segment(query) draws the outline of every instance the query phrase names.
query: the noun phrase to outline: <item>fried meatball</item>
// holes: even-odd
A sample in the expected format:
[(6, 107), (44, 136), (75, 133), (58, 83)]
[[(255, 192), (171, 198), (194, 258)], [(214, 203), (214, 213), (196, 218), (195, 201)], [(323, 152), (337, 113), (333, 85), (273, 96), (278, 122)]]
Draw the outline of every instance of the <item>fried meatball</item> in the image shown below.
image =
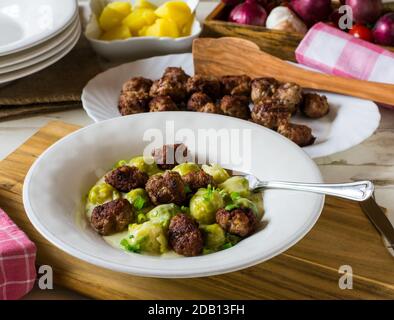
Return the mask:
[(194, 111), (198, 112), (203, 106), (209, 103), (213, 103), (212, 99), (206, 94), (202, 92), (197, 92), (193, 94), (192, 94), (188, 101), (187, 105), (187, 109), (190, 111)]
[(149, 108), (150, 112), (154, 112), (171, 111), (177, 111), (179, 110), (177, 106), (169, 96), (157, 96), (151, 100), (149, 104)]
[(224, 76), (220, 78), (221, 84), (222, 94), (225, 95), (240, 95), (249, 97), (251, 92), (251, 80), (249, 76), (245, 75), (238, 75), (240, 76), (234, 75), (235, 76), (230, 75), (228, 76)]
[(151, 87), (153, 83), (152, 80), (141, 77), (136, 77), (132, 78), (126, 82), (124, 84), (122, 88), (122, 92), (134, 92), (140, 99), (149, 98), (149, 92)]
[(299, 106), (302, 101), (302, 88), (298, 85), (294, 83), (281, 83), (275, 92), (272, 97), (273, 99), (278, 101), (281, 104), (287, 107), (292, 114), (296, 113)]
[(271, 129), (276, 130), (280, 124), (280, 123), (290, 121), (291, 114), (288, 109), (283, 106), (278, 104), (271, 100), (265, 100), (254, 106), (251, 115), (252, 121), (256, 123), (264, 126)]
[(91, 224), (94, 229), (100, 234), (105, 236), (125, 230), (130, 223), (132, 222), (133, 216), (132, 206), (130, 204), (126, 199), (118, 199), (101, 205), (94, 208), (91, 217)]
[(222, 113), (220, 107), (214, 103), (210, 97), (206, 94), (202, 92), (197, 92), (193, 94), (192, 95), (188, 101), (187, 105), (187, 109), (190, 111), (221, 114)]
[(215, 184), (213, 180), (213, 177), (202, 170), (199, 171), (191, 172), (187, 174), (182, 177), (183, 181), (188, 185), (193, 192), (194, 192), (201, 188), (206, 188), (208, 185), (215, 186)]
[(186, 197), (186, 185), (182, 179), (179, 173), (174, 171), (166, 171), (163, 175), (159, 174), (151, 176), (146, 184), (145, 188), (147, 192), (152, 203), (156, 205), (163, 204), (173, 203), (178, 205), (182, 205), (185, 201)]
[(270, 98), (274, 95), (280, 84), (276, 79), (272, 78), (257, 78), (251, 81), (251, 98), (254, 104), (258, 103), (262, 100), (266, 98)]
[(240, 118), (245, 120), (250, 119), (251, 114), (249, 106), (249, 101), (248, 97), (244, 96), (226, 95), (221, 99), (220, 106), (221, 109), (224, 114), (230, 116)]
[(154, 81), (149, 93), (152, 98), (159, 96), (168, 96), (175, 102), (181, 102), (187, 97), (186, 87), (185, 82), (179, 81), (172, 77), (164, 77), (160, 79), (155, 81)]
[(107, 183), (116, 189), (121, 192), (128, 192), (133, 189), (140, 188), (144, 188), (146, 183), (148, 179), (148, 175), (140, 170), (136, 167), (132, 166), (122, 166), (108, 173), (105, 177), (105, 182)]
[(123, 92), (120, 96), (118, 106), (119, 111), (121, 114), (123, 116), (146, 112), (148, 111), (148, 105), (149, 99), (141, 99), (134, 93), (136, 92)]
[(178, 214), (173, 217), (170, 222), (169, 230), (168, 235), (169, 239), (169, 243), (175, 252), (181, 255), (186, 256), (195, 256), (199, 255), (202, 251), (203, 247), (203, 237), (197, 222), (190, 217), (184, 214)]
[(247, 208), (239, 208), (228, 211), (223, 208), (217, 211), (216, 216), (216, 221), (223, 229), (229, 233), (237, 235), (241, 237), (246, 237), (250, 235), (256, 231), (258, 224), (257, 218), (251, 209)]
[(220, 97), (221, 93), (220, 82), (216, 77), (212, 76), (195, 75), (195, 76), (189, 78), (186, 84), (186, 88), (189, 95), (190, 95), (197, 92), (202, 92), (206, 94), (211, 98), (215, 100)]
[(174, 81), (179, 81), (185, 83), (187, 83), (186, 82), (190, 76), (186, 74), (182, 68), (178, 67), (167, 67), (163, 75), (163, 78), (168, 78), (176, 80)]
[(205, 105), (198, 111), (200, 112), (216, 114), (222, 114), (220, 107), (220, 106), (214, 103), (209, 103)]
[(152, 155), (156, 163), (160, 169), (164, 170), (168, 170), (173, 168), (180, 163), (186, 162), (188, 158), (188, 150), (186, 145), (182, 144), (175, 144), (173, 145), (165, 145), (152, 151)]
[(324, 116), (329, 112), (329, 105), (326, 96), (313, 93), (307, 93), (303, 95), (304, 100), (301, 106), (301, 110), (303, 114), (310, 118), (314, 118), (314, 119), (323, 117)]
[(312, 135), (312, 131), (311, 128), (307, 127), (308, 126), (302, 125), (293, 124), (286, 122), (282, 122), (278, 127), (277, 132), (281, 134), (295, 143), (301, 147), (306, 146), (313, 144), (316, 138)]

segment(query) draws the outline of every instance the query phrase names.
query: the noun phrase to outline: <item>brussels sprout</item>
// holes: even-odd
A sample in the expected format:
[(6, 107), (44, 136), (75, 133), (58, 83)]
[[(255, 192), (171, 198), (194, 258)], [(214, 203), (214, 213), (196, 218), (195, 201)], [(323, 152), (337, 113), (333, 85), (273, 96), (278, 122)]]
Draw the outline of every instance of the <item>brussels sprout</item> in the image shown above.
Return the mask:
[(134, 158), (130, 160), (129, 165), (137, 167), (140, 170), (146, 173), (150, 176), (155, 174), (161, 172), (157, 165), (154, 161), (153, 157), (146, 157), (140, 156)]
[(123, 166), (128, 165), (128, 162), (125, 160), (121, 160), (117, 162), (113, 167), (113, 169), (116, 169)]
[(105, 183), (101, 183), (94, 186), (92, 188), (89, 192), (88, 197), (89, 202), (96, 205), (100, 205), (106, 202), (118, 199), (120, 198), (120, 193), (116, 190), (110, 185)]
[(160, 254), (166, 252), (168, 249), (168, 242), (165, 233), (165, 231), (162, 226), (151, 221), (148, 221), (142, 224), (133, 224), (129, 226), (129, 236), (121, 241), (121, 245), (128, 251), (139, 253), (143, 252), (155, 254)]
[(149, 220), (153, 222), (161, 225), (162, 227), (167, 229), (169, 226), (171, 218), (176, 214), (181, 212), (181, 210), (177, 205), (170, 203), (172, 204), (166, 204), (160, 205), (154, 208), (150, 211), (146, 215)]
[(210, 224), (212, 225), (207, 225), (202, 227), (203, 232), (204, 236), (204, 240), (205, 248), (211, 250), (216, 251), (220, 249), (225, 243), (226, 242), (226, 238), (224, 230), (221, 228), (219, 224)]
[(200, 168), (197, 164), (193, 163), (182, 163), (173, 168), (172, 171), (176, 171), (177, 172), (182, 176), (183, 176), (189, 173), (194, 172), (201, 170)]
[(232, 247), (241, 241), (242, 239), (238, 236), (227, 233), (226, 234), (226, 238), (225, 242), (221, 248), (223, 250), (228, 249)]
[(233, 176), (225, 181), (225, 182), (219, 185), (220, 190), (221, 189), (230, 195), (233, 193), (237, 193), (238, 194), (242, 197), (248, 197), (250, 194), (249, 187), (249, 183), (247, 179), (243, 177), (239, 176)]
[(137, 223), (140, 224), (144, 223), (144, 222), (148, 221), (148, 219), (144, 213), (139, 213), (137, 216)]
[(185, 206), (182, 206), (181, 208), (181, 212), (185, 214), (190, 215), (190, 208)]
[(239, 198), (233, 202), (236, 207), (242, 208), (246, 208), (251, 209), (255, 216), (258, 217), (258, 209), (255, 203), (250, 200), (246, 198)]
[(220, 208), (224, 207), (224, 201), (220, 193), (215, 189), (208, 187), (207, 189), (203, 188), (199, 189), (195, 195), (191, 198), (190, 203), (190, 214), (201, 224), (211, 224), (215, 222), (216, 211)]
[(130, 192), (125, 195), (125, 197), (133, 206), (136, 210), (140, 210), (149, 206), (150, 206), (150, 202), (149, 197), (146, 191), (142, 188), (138, 188), (138, 189), (131, 190)]
[(220, 184), (227, 180), (230, 177), (227, 171), (217, 164), (212, 164), (211, 166), (205, 165), (202, 166), (203, 171), (212, 176), (214, 181), (216, 184)]
[(254, 203), (257, 209), (257, 216), (258, 220), (261, 220), (264, 214), (264, 209), (263, 196), (264, 195), (260, 192), (256, 193), (251, 193), (248, 198)]
[(216, 251), (211, 249), (205, 248), (203, 248), (202, 255), (204, 255), (211, 254), (215, 252)]

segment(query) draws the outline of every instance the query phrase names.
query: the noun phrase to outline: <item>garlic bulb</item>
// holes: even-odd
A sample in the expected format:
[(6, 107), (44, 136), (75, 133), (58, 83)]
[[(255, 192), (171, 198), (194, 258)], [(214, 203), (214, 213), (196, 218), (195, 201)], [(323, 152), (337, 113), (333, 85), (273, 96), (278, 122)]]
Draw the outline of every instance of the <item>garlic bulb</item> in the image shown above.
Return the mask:
[(266, 26), (268, 29), (283, 30), (281, 31), (295, 32), (303, 34), (307, 33), (307, 28), (303, 21), (296, 16), (296, 14), (287, 7), (282, 6), (278, 6), (272, 10), (268, 17), (266, 21)]

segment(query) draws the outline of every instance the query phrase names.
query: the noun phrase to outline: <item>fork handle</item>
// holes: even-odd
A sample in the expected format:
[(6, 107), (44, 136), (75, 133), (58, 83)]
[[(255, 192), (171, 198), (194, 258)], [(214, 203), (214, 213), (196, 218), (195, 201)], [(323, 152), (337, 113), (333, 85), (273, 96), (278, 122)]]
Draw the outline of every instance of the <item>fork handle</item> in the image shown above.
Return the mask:
[(332, 184), (325, 184), (297, 183), (289, 182), (273, 181), (268, 182), (261, 182), (252, 190), (255, 192), (260, 191), (264, 189), (278, 189), (291, 190), (311, 192), (321, 194), (330, 195), (342, 198), (358, 201), (363, 201), (367, 199), (372, 196), (374, 190), (374, 186), (372, 182), (368, 181), (363, 181), (350, 183)]

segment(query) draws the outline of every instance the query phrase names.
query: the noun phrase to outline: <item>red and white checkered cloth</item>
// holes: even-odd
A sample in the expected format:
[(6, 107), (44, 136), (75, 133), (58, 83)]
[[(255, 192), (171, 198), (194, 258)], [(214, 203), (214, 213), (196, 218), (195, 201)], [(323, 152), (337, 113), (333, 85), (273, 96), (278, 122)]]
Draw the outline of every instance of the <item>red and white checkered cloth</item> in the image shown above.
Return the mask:
[(296, 50), (296, 58), (299, 63), (319, 70), (326, 73), (339, 76), (355, 78), (364, 80), (394, 84), (394, 53), (384, 49), (381, 47), (357, 38), (338, 29), (330, 26), (324, 23), (317, 23), (308, 32)]
[(36, 248), (33, 242), (30, 241), (23, 231), (20, 230), (12, 221), (2, 209), (0, 209), (0, 300), (14, 300), (22, 297), (31, 290), (34, 285), (36, 277), (35, 261), (36, 257)]

